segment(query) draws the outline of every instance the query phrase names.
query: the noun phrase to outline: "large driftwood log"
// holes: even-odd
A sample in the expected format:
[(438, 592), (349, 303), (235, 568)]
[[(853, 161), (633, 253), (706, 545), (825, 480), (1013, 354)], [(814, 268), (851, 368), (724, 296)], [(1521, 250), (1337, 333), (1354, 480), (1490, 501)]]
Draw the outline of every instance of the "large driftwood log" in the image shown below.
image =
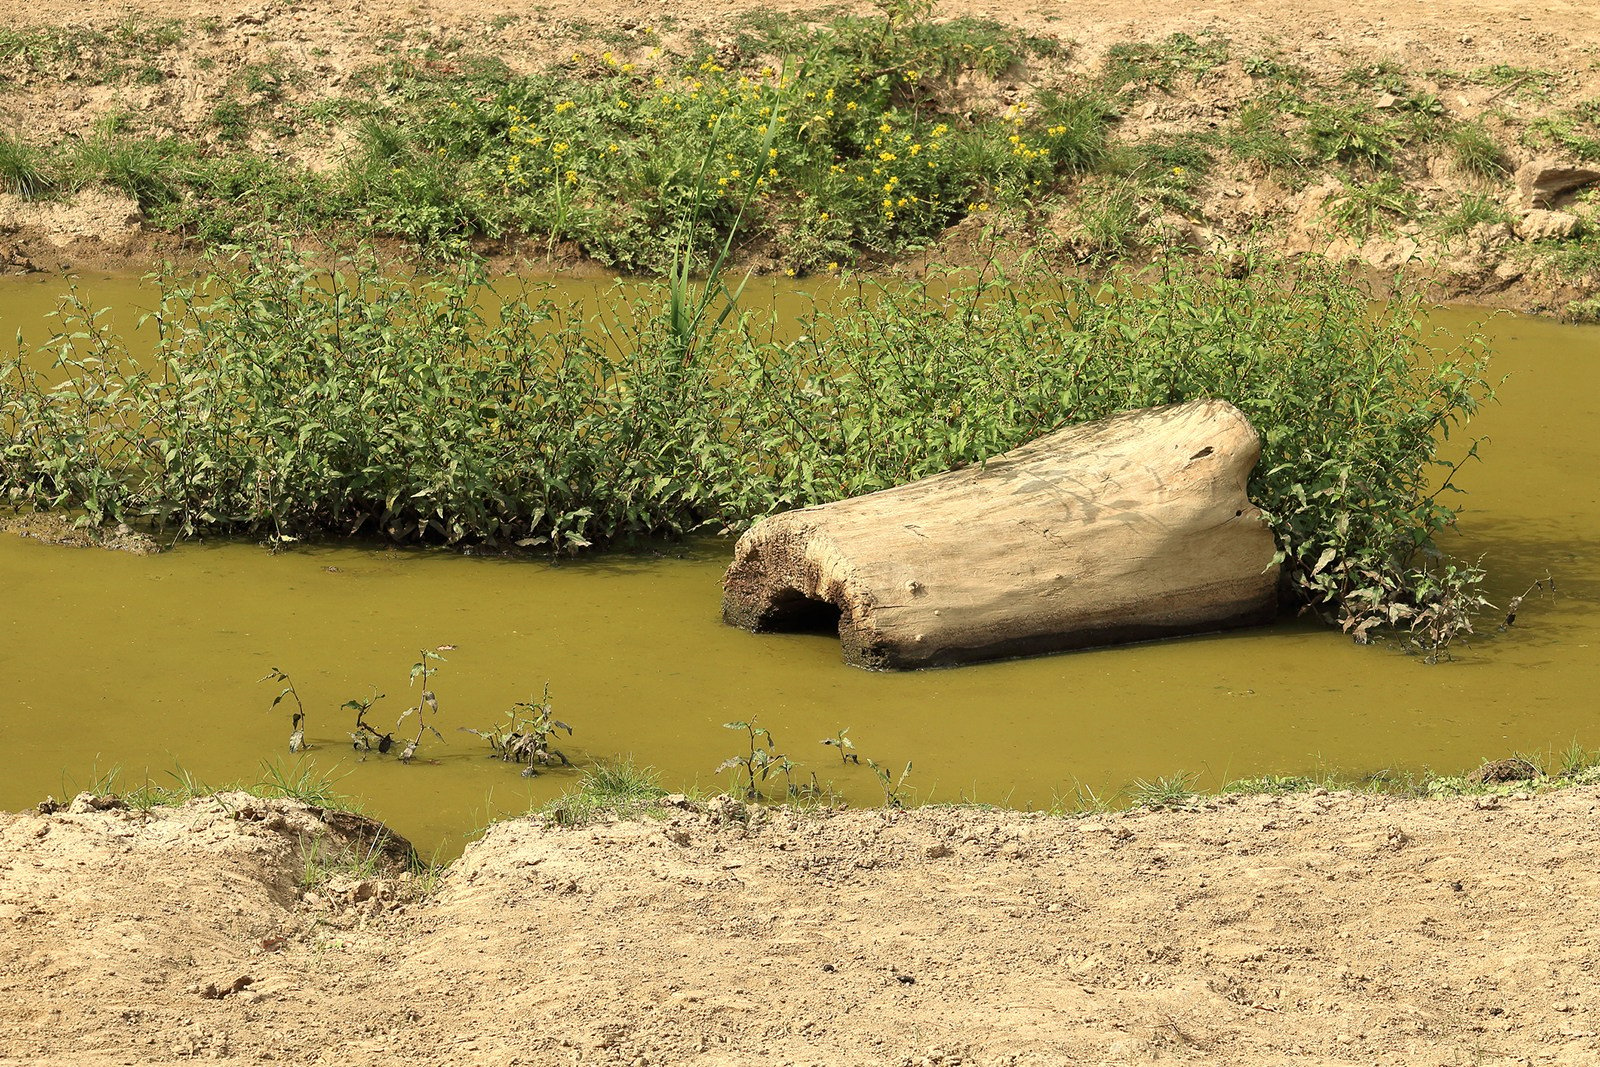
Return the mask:
[(1064, 429), (978, 465), (879, 492), (769, 517), (741, 536), (724, 582), (723, 616), (727, 623), (756, 631), (810, 629), (836, 621), (846, 662), (872, 668), (913, 668), (948, 665), (1228, 628), (1269, 621), (1276, 611), (1278, 574), (1273, 536), (1246, 495), (1247, 479), (1261, 452), (1258, 436), (1240, 411), (1224, 401), (1200, 401), (1138, 411)]

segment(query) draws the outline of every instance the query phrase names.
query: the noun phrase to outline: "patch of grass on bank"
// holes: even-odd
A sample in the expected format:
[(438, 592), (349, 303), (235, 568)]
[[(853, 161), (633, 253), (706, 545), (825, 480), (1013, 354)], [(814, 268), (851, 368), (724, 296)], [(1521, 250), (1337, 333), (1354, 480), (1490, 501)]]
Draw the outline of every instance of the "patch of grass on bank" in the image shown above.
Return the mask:
[[(962, 219), (1003, 217), (1026, 232), (1073, 232), (1061, 250), (1093, 265), (1169, 246), (1174, 215), (1230, 238), (1240, 221), (1216, 195), (1220, 179), (1267, 177), (1291, 190), (1330, 179), (1358, 190), (1346, 205), (1361, 217), (1329, 225), (1355, 235), (1385, 229), (1395, 212), (1359, 202), (1368, 181), (1395, 178), (1387, 200), (1414, 200), (1426, 233), (1438, 233), (1429, 163), (1447, 156), (1457, 179), (1485, 184), (1506, 179), (1505, 141), (1582, 157), (1600, 153), (1593, 100), (1544, 114), (1528, 107), (1504, 122), (1461, 119), (1439, 99), (1445, 87), (1482, 87), (1544, 107), (1561, 78), (1544, 71), (1499, 68), (1414, 75), (1392, 60), (1316, 76), (1277, 52), (1236, 57), (1228, 40), (1212, 32), (1114, 44), (1093, 68), (1067, 62), (1064, 43), (983, 18), (937, 19), (923, 0), (882, 0), (875, 15), (749, 13), (731, 23), (730, 34), (666, 46), (660, 26), (565, 23), (591, 41), (533, 74), (515, 74), (499, 56), (473, 54), (465, 39), (435, 40), (397, 30), (379, 45), (386, 62), (355, 74), (336, 97), (281, 55), (262, 52), (230, 72), (199, 126), (175, 137), (164, 123), (35, 148), (45, 181), (27, 187), (64, 192), (98, 181), (129, 191), (150, 226), (211, 246), (237, 241), (252, 221), (332, 245), (395, 236), (431, 251), (481, 239), (537, 242), (629, 272), (667, 272), (686, 218), (697, 218), (710, 248), (738, 229), (736, 258), (799, 274), (920, 254)], [(222, 32), (215, 19), (190, 24), (134, 22), (109, 30), (0, 31), (0, 56), (43, 78), (138, 85), (182, 72), (182, 35)], [(1193, 104), (1220, 105), (1214, 130), (1197, 130)], [(17, 170), (0, 159), (0, 185), (22, 189)], [(1265, 196), (1268, 225), (1281, 221), (1281, 197)], [(302, 166), (337, 144), (336, 165)]]
[(538, 810), (538, 814), (561, 826), (581, 826), (606, 818), (636, 818), (664, 811), (658, 802), (667, 792), (659, 785), (659, 776), (652, 768), (639, 766), (628, 759), (598, 763), (586, 770), (575, 789), (564, 793)]
[(109, 84), (127, 81), (149, 82), (164, 78), (164, 73), (150, 62), (153, 56), (171, 49), (182, 40), (182, 23), (177, 20), (156, 20), (130, 15), (109, 29), (92, 29), (85, 27), (21, 28), (0, 27), (0, 86), (11, 80), (50, 74), (94, 84)]
[(1116, 796), (1102, 797), (1079, 786), (1073, 797), (1059, 797), (1051, 809), (1054, 813), (1081, 816), (1105, 813), (1124, 803), (1132, 808), (1179, 809), (1200, 807), (1219, 796), (1279, 796), (1315, 793), (1348, 792), (1378, 796), (1421, 798), (1457, 796), (1497, 797), (1600, 784), (1600, 749), (1592, 750), (1575, 741), (1562, 750), (1539, 753), (1515, 753), (1508, 757), (1483, 761), (1480, 766), (1464, 774), (1439, 774), (1430, 770), (1400, 771), (1385, 769), (1362, 773), (1326, 770), (1307, 775), (1266, 775), (1228, 780), (1212, 793), (1195, 789), (1198, 774), (1183, 772), (1152, 779), (1136, 779)]
[(0, 134), (0, 191), (14, 194), (26, 201), (46, 198), (55, 192), (56, 181), (42, 150), (19, 139)]
[(79, 509), (89, 522), (142, 522), (180, 537), (236, 532), (275, 541), (366, 534), (397, 541), (514, 545), (560, 552), (700, 531), (734, 530), (772, 512), (865, 493), (985, 459), (1063, 425), (1134, 408), (1216, 396), (1239, 405), (1263, 436), (1264, 452), (1249, 488), (1270, 519), (1297, 599), (1357, 638), (1394, 628), (1426, 656), (1442, 655), (1483, 605), (1478, 570), (1439, 556), (1434, 539), (1455, 522), (1449, 476), (1476, 448), (1440, 449), (1491, 393), (1482, 340), (1435, 337), (1416, 299), (1391, 301), (1374, 314), (1366, 286), (1324, 263), (1163, 264), (1154, 279), (1113, 270), (1108, 285), (1031, 268), (976, 280), (957, 274), (888, 285), (858, 280), (806, 314), (789, 340), (754, 313), (696, 317), (690, 337), (667, 288), (612, 292), (596, 313), (511, 291), (498, 309), (483, 306), (483, 279), (470, 264), (423, 278), (385, 271), (371, 253), (344, 260), (332, 273), (275, 247), (216, 260), (203, 278), (162, 275), (153, 355), (138, 360), (92, 307), (68, 302), (57, 337), (0, 363), (0, 490), (18, 507)]
[(64, 793), (86, 792), (95, 797), (115, 797), (128, 807), (140, 811), (173, 806), (223, 793), (242, 793), (268, 798), (283, 798), (330, 810), (358, 813), (362, 810), (357, 799), (339, 790), (342, 777), (320, 771), (306, 761), (288, 765), (275, 761), (263, 761), (259, 778), (252, 781), (241, 780), (211, 785), (180, 765), (167, 772), (163, 778), (152, 780), (148, 776), (136, 784), (126, 784), (122, 768), (115, 767), (103, 772), (96, 771), (82, 788), (65, 778), (62, 784)]
[[(77, 184), (97, 179), (126, 190), (139, 201), (151, 224), (213, 242), (230, 240), (241, 217), (272, 217), (292, 229), (315, 232), (351, 226), (428, 245), (479, 236), (533, 235), (564, 243), (618, 269), (664, 272), (674, 258), (681, 220), (696, 216), (715, 244), (738, 225), (743, 242), (770, 249), (791, 271), (821, 270), (865, 253), (892, 257), (919, 248), (982, 202), (1004, 207), (1035, 201), (1102, 162), (1112, 111), (1095, 92), (1059, 87), (1000, 108), (973, 106), (965, 80), (997, 78), (1032, 57), (1052, 54), (1057, 44), (984, 19), (932, 20), (931, 5), (912, 0), (886, 0), (878, 16), (841, 16), (821, 25), (788, 15), (749, 19), (736, 45), (668, 55), (652, 31), (630, 32), (616, 50), (579, 51), (545, 72), (515, 77), (500, 60), (458, 52), (404, 56), (355, 80), (355, 98), (306, 105), (312, 115), (347, 115), (358, 123), (354, 146), (334, 172), (323, 176), (249, 151), (252, 136), (298, 89), (293, 70), (273, 57), (236, 71), (208, 120), (220, 146), (156, 137), (106, 136), (56, 146)], [(13, 54), (35, 54), (42, 45), (17, 38)], [(237, 180), (271, 173), (264, 187)], [(63, 49), (63, 63), (83, 58)]]

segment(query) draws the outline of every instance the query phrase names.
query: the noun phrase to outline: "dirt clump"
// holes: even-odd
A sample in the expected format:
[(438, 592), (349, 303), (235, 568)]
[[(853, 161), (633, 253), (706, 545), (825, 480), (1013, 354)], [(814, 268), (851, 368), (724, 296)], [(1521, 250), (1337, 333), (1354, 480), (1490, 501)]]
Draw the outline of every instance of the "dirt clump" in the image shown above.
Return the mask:
[(1505, 1063), (1594, 1064), (1600, 996), (1588, 972), (1600, 944), (1591, 916), (1600, 894), (1600, 791), (1590, 787), (1502, 798), (1400, 799), (1344, 793), (1212, 798), (1185, 810), (1065, 818), (968, 808), (809, 813), (679, 799), (658, 817), (563, 829), (530, 818), (496, 824), (432, 885), (394, 867), (363, 868), (360, 837), (343, 865), (316, 860), (337, 832), (309, 808), (232, 794), (172, 809), (36, 812), (0, 816), (1, 1063), (164, 1063), (209, 1058), (301, 1064), (1022, 1064), (1179, 1062), (1457, 1064), (1491, 1053)]

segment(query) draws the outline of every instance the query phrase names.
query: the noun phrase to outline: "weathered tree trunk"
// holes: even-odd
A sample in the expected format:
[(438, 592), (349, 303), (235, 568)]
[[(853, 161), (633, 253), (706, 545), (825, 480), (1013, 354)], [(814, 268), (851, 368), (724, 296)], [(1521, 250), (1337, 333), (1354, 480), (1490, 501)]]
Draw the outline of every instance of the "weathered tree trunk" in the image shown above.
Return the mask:
[(836, 621), (846, 662), (870, 668), (920, 668), (1094, 646), (1268, 622), (1276, 612), (1278, 572), (1273, 536), (1246, 495), (1247, 479), (1260, 454), (1259, 438), (1242, 413), (1224, 401), (1200, 401), (1138, 411), (1064, 429), (978, 465), (872, 494), (773, 516), (742, 535), (724, 582), (723, 616), (727, 623), (756, 631), (810, 629)]

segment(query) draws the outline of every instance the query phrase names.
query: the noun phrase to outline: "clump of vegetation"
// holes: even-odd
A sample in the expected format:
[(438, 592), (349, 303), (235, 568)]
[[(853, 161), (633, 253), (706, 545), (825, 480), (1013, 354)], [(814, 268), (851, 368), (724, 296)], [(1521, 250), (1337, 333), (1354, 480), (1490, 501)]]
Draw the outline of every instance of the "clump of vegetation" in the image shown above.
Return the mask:
[(353, 748), (359, 751), (375, 751), (386, 755), (391, 749), (395, 740), (392, 732), (381, 732), (367, 722), (366, 715), (380, 699), (386, 696), (373, 687), (368, 698), (352, 698), (341, 705), (341, 710), (352, 711), (356, 717), (353, 727), (349, 734)]
[(905, 807), (905, 786), (913, 768), (912, 762), (908, 761), (898, 775), (889, 767), (868, 758), (865, 762), (874, 775), (884, 795), (884, 806), (888, 808), (901, 809)]
[(433, 723), (439, 714), (439, 703), (430, 683), (432, 678), (440, 669), (435, 665), (444, 661), (442, 653), (453, 646), (440, 646), (436, 649), (424, 649), (419, 652), (419, 660), (411, 666), (410, 684), (418, 686), (419, 696), (417, 704), (409, 708), (402, 714), (397, 722), (397, 730), (414, 714), (417, 718), (416, 735), (402, 750), (399, 756), (400, 762), (409, 762), (416, 757), (425, 733), (432, 733), (437, 740), (443, 741), (443, 736)]
[(576, 788), (558, 797), (541, 809), (542, 814), (558, 825), (569, 826), (584, 825), (604, 816), (632, 817), (663, 811), (657, 802), (666, 793), (659, 785), (659, 775), (651, 768), (638, 766), (631, 760), (598, 763), (585, 770)]
[(1182, 772), (1169, 776), (1162, 776), (1149, 780), (1136, 778), (1130, 788), (1130, 800), (1135, 807), (1147, 807), (1156, 809), (1185, 807), (1195, 799), (1194, 784), (1198, 776), (1192, 773)]
[(1386, 174), (1366, 181), (1345, 184), (1341, 192), (1329, 202), (1327, 216), (1338, 228), (1359, 240), (1364, 240), (1372, 234), (1392, 231), (1394, 222), (1410, 220), (1417, 212), (1416, 196), (1396, 175)]
[(570, 738), (574, 730), (568, 723), (555, 719), (547, 683), (540, 701), (517, 702), (506, 713), (505, 720), (498, 726), (485, 730), (462, 727), (464, 731), (485, 739), (496, 757), (505, 761), (524, 765), (523, 777), (536, 777), (539, 768), (559, 764), (565, 768), (572, 765), (566, 755), (551, 744), (551, 737), (564, 730)]
[(1397, 626), (1424, 655), (1442, 655), (1483, 605), (1478, 569), (1445, 559), (1434, 539), (1456, 521), (1451, 474), (1476, 448), (1441, 453), (1448, 439), (1492, 394), (1482, 339), (1432, 333), (1419, 300), (1400, 298), (1373, 311), (1369, 289), (1327, 263), (1162, 264), (1153, 279), (1113, 271), (1105, 284), (1033, 269), (850, 287), (785, 331), (749, 312), (674, 317), (667, 290), (615, 292), (592, 318), (580, 309), (524, 296), (486, 311), (482, 276), (470, 267), (422, 278), (387, 272), (368, 254), (325, 270), (271, 248), (255, 250), (195, 281), (164, 275), (151, 356), (138, 358), (95, 310), (69, 300), (54, 339), (0, 362), (0, 489), (16, 506), (77, 509), (87, 522), (138, 521), (188, 537), (205, 532), (251, 533), (272, 541), (367, 532), (397, 541), (511, 544), (560, 552), (654, 536), (737, 528), (768, 513), (872, 491), (988, 458), (1060, 426), (1145, 406), (1216, 396), (1240, 406), (1264, 438), (1250, 493), (1269, 516), (1295, 599), (1361, 639)]
[(0, 191), (11, 193), (26, 201), (46, 198), (56, 191), (56, 182), (40, 149), (21, 140), (4, 134), (0, 134)]
[(855, 751), (855, 746), (853, 742), (848, 736), (849, 728), (842, 728), (832, 737), (823, 739), (820, 744), (835, 748), (841, 758), (841, 764), (860, 763), (859, 758)]
[(305, 748), (304, 726), (306, 717), (304, 706), (290, 676), (275, 666), (259, 681), (283, 682), (283, 688), (277, 693), (270, 707), (275, 708), (287, 698), (294, 701), (295, 709), (291, 714), (291, 734), (289, 740), (289, 751), (300, 752)]
[(1485, 178), (1499, 178), (1508, 173), (1510, 169), (1506, 161), (1504, 150), (1480, 122), (1463, 121), (1453, 126), (1446, 136), (1446, 143), (1456, 166), (1466, 173)]
[(784, 797), (798, 796), (802, 788), (794, 780), (795, 763), (779, 751), (770, 730), (759, 726), (752, 720), (724, 723), (726, 729), (744, 732), (748, 751), (728, 758), (715, 769), (715, 773), (733, 771), (732, 788), (749, 800), (764, 799), (766, 784), (774, 775), (781, 775), (785, 784)]

